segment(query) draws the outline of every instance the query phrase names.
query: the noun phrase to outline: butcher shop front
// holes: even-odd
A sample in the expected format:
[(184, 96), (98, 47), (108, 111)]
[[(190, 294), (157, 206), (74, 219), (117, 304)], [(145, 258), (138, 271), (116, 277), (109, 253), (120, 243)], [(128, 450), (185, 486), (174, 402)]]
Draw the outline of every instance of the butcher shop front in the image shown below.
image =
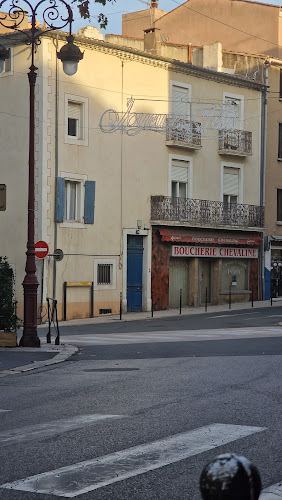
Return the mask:
[(206, 303), (215, 304), (227, 303), (230, 299), (230, 293), (234, 302), (246, 302), (250, 300), (252, 292), (255, 301), (258, 297), (258, 277), (259, 249), (261, 245), (261, 239), (258, 233), (222, 231), (202, 231), (195, 229), (184, 229), (160, 227), (155, 227), (153, 231), (152, 260), (152, 291), (154, 308), (158, 310), (178, 307), (181, 299), (182, 305), (199, 306)]

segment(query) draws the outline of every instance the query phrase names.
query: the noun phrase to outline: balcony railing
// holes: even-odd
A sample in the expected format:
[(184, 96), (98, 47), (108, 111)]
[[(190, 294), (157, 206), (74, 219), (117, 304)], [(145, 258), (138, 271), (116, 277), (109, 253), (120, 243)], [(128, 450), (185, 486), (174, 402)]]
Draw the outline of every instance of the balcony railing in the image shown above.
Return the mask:
[(192, 122), (180, 116), (172, 116), (167, 117), (166, 130), (166, 145), (176, 145), (190, 148), (195, 149), (199, 149), (201, 146), (201, 123)]
[(264, 224), (264, 207), (254, 205), (238, 204), (228, 204), (216, 201), (168, 197), (162, 196), (151, 196), (151, 220), (169, 222), (178, 221), (193, 224), (200, 226), (205, 225), (213, 227), (216, 226), (231, 226), (259, 228), (263, 228)]
[(219, 154), (229, 154), (245, 156), (252, 154), (252, 132), (245, 131), (239, 130), (219, 130)]

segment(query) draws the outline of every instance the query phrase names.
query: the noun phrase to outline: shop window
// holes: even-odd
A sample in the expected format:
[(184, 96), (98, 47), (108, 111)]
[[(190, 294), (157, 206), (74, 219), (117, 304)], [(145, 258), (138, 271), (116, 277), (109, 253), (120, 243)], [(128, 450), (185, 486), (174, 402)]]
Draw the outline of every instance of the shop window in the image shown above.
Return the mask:
[(224, 259), (222, 263), (222, 279), (221, 288), (223, 292), (228, 292), (231, 285), (233, 291), (245, 291), (249, 288), (248, 284), (248, 280), (249, 270), (248, 261), (243, 259), (238, 260), (234, 260)]
[(282, 189), (277, 189), (277, 222), (282, 222)]
[(282, 123), (279, 123), (278, 138), (278, 159), (281, 160), (282, 160)]

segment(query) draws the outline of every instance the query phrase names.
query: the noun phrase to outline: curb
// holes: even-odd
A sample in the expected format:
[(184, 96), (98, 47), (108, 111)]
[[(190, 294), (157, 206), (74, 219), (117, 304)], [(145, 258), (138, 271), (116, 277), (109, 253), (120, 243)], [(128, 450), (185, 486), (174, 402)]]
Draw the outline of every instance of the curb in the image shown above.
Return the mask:
[[(27, 365), (21, 366), (8, 370), (0, 371), (0, 378), (7, 377), (5, 376), (11, 375), (28, 372), (34, 370), (44, 367), (60, 363), (65, 361), (78, 351), (77, 347), (70, 345), (61, 345), (63, 346), (58, 346), (42, 347), (38, 348), (38, 352), (45, 352), (60, 351), (52, 359), (39, 361), (35, 361)], [(22, 352), (33, 352), (37, 351), (37, 348), (17, 348)], [(10, 348), (4, 348), (0, 350), (10, 350)], [(13, 348), (13, 353), (15, 350)]]

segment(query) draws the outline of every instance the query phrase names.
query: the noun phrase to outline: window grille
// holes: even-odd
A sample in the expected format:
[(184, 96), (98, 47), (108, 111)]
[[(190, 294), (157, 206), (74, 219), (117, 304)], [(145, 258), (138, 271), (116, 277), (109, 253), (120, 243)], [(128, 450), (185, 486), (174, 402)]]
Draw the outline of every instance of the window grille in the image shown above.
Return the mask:
[(98, 285), (103, 284), (111, 284), (112, 266), (112, 264), (98, 264), (97, 269), (97, 283)]

